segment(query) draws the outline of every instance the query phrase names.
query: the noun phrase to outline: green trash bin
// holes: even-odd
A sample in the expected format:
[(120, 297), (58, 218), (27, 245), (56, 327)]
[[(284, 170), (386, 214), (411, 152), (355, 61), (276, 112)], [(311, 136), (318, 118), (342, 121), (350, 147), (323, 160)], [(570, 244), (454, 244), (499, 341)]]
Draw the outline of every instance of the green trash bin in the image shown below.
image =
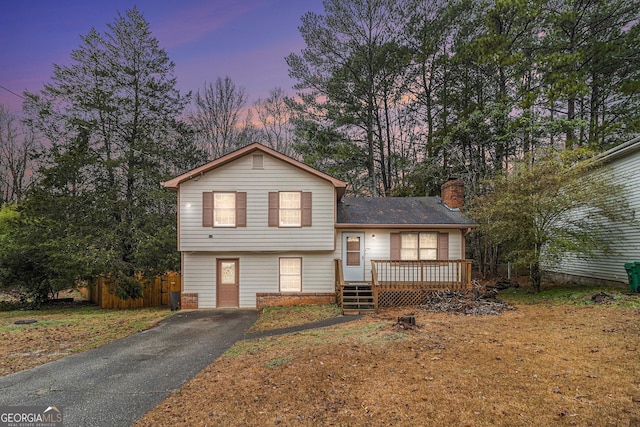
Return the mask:
[(624, 266), (626, 271), (627, 271), (629, 283), (630, 291), (633, 292), (638, 292), (638, 288), (640, 279), (640, 262), (630, 263), (625, 263)]

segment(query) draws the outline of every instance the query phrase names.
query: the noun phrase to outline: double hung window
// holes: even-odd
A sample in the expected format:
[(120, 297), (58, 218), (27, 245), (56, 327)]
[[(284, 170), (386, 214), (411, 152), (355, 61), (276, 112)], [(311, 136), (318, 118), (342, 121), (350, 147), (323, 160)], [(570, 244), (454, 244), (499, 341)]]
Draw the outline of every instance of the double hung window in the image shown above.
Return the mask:
[(418, 233), (401, 233), (400, 246), (400, 260), (436, 260), (438, 257), (438, 232), (420, 232)]
[(279, 258), (279, 270), (280, 292), (301, 292), (302, 270), (302, 258)]

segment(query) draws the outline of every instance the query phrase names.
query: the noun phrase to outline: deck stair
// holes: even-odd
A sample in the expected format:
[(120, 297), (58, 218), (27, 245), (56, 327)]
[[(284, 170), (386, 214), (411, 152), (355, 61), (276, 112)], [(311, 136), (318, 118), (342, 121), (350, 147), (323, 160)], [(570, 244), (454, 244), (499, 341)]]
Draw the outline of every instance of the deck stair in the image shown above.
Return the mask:
[(362, 282), (348, 282), (343, 285), (342, 294), (342, 306), (344, 314), (360, 314), (375, 311), (374, 300), (372, 286), (370, 283)]

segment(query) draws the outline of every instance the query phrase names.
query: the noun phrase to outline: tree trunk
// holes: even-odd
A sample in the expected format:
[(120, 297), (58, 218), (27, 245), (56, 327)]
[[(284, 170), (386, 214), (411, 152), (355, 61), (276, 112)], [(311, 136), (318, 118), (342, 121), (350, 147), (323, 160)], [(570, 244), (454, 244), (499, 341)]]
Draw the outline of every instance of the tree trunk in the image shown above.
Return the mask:
[(531, 283), (535, 293), (539, 293), (541, 289), (541, 275), (540, 266), (539, 262), (535, 262), (535, 263), (531, 265), (530, 271), (530, 275)]

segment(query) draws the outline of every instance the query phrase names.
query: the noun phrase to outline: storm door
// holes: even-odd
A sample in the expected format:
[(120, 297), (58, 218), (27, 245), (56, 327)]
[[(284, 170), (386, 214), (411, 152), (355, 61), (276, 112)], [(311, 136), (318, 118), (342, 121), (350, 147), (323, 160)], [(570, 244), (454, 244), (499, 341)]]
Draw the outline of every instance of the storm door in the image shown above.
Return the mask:
[(346, 232), (342, 234), (342, 253), (342, 257), (344, 280), (348, 282), (360, 282), (364, 281), (364, 233), (348, 233)]

